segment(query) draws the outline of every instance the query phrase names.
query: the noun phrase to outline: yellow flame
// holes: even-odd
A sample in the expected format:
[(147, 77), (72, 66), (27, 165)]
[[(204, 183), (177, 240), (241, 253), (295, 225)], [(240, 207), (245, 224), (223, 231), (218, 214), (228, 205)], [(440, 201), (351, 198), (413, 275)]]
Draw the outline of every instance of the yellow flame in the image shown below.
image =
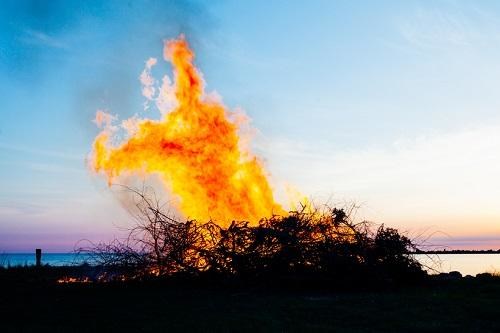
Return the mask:
[[(179, 39), (166, 41), (164, 52), (165, 60), (172, 62), (174, 73), (174, 91), (176, 103), (173, 110), (164, 114), (161, 120), (134, 120), (134, 131), (130, 132), (131, 136), (118, 146), (112, 146), (113, 132), (106, 127), (95, 139), (91, 159), (93, 169), (106, 175), (109, 183), (122, 174), (159, 174), (167, 187), (180, 198), (179, 209), (186, 217), (202, 220), (213, 219), (224, 225), (233, 220), (245, 220), (255, 223), (260, 219), (275, 214), (284, 214), (283, 208), (275, 201), (272, 190), (261, 162), (247, 150), (241, 148), (241, 141), (238, 133), (239, 123), (229, 119), (227, 110), (221, 103), (204, 97), (204, 87), (200, 74), (193, 64), (194, 55), (182, 35)], [(154, 92), (151, 88), (152, 81), (149, 76), (151, 68), (156, 62), (149, 59), (146, 72), (141, 77), (141, 81), (147, 84), (146, 96), (149, 100)], [(160, 96), (169, 93), (159, 91)], [(104, 118), (101, 113), (98, 118)], [(169, 81), (164, 79), (168, 86)]]

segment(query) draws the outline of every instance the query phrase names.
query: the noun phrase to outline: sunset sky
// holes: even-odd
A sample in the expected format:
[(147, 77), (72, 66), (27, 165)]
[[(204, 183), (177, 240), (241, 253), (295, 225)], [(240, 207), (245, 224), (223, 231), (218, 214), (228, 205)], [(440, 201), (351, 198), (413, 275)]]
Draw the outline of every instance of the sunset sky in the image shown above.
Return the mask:
[[(196, 53), (195, 63), (202, 72), (209, 92), (215, 91), (229, 109), (243, 109), (251, 119), (254, 130), (253, 152), (263, 159), (278, 199), (284, 201), (283, 187), (291, 185), (317, 202), (340, 204), (353, 201), (360, 205), (358, 218), (394, 226), (413, 235), (434, 236), (430, 243), (461, 248), (500, 248), (500, 2), (490, 1), (379, 1), (375, 2), (329, 1), (186, 1), (0, 1), (0, 252), (31, 252), (36, 246), (51, 251), (71, 251), (79, 239), (106, 240), (121, 236), (119, 229), (131, 219), (103, 178), (89, 171), (86, 160), (98, 130), (92, 121), (98, 108), (124, 119), (144, 110), (139, 77), (149, 57), (162, 58), (163, 41), (184, 34)], [(171, 74), (171, 68), (162, 61), (159, 74)]]

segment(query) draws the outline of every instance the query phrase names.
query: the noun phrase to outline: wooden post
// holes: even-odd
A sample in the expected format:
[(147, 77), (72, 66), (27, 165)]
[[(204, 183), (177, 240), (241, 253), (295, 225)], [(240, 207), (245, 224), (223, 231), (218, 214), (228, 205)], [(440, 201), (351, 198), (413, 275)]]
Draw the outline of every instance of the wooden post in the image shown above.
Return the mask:
[(36, 266), (39, 267), (41, 266), (41, 262), (42, 250), (40, 249), (36, 249)]

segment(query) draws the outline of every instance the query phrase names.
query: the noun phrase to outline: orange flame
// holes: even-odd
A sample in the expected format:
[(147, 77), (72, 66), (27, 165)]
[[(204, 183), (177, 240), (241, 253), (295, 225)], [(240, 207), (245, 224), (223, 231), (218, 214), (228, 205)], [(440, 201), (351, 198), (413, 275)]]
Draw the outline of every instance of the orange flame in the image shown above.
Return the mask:
[[(113, 146), (110, 141), (113, 137), (113, 130), (107, 127), (96, 137), (91, 158), (92, 168), (97, 172), (104, 172), (110, 184), (120, 174), (157, 173), (171, 191), (179, 197), (179, 209), (187, 217), (203, 221), (212, 219), (226, 225), (230, 220), (245, 220), (255, 223), (260, 219), (275, 214), (283, 214), (284, 210), (274, 199), (272, 190), (260, 161), (247, 150), (240, 147), (239, 127), (238, 123), (229, 119), (227, 110), (221, 103), (205, 97), (203, 81), (199, 72), (193, 64), (194, 55), (183, 36), (178, 39), (165, 42), (164, 58), (172, 63), (174, 71), (174, 93), (176, 105), (172, 111), (163, 114), (162, 120), (139, 119), (132, 118), (124, 122), (129, 125), (135, 121), (135, 130), (129, 131), (130, 137), (118, 146)], [(150, 71), (156, 60), (150, 59), (141, 77), (144, 86), (143, 93), (150, 100), (154, 91)], [(168, 95), (169, 81), (167, 77), (159, 94)]]

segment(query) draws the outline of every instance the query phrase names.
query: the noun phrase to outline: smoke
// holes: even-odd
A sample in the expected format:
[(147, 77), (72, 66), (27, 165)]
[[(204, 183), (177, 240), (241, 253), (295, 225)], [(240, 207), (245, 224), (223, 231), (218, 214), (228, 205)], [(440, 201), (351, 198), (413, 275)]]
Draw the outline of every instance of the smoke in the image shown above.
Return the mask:
[[(42, 87), (61, 84), (68, 92), (61, 104), (61, 112), (70, 112), (74, 120), (74, 126), (81, 129), (80, 133), (85, 141), (91, 140), (96, 130), (91, 121), (97, 109), (105, 109), (112, 113), (119, 112), (123, 118), (132, 116), (137, 110), (137, 105), (142, 103), (141, 96), (136, 89), (138, 77), (142, 70), (141, 65), (164, 40), (184, 33), (190, 35), (190, 42), (200, 49), (199, 32), (203, 31), (204, 38), (210, 34), (214, 21), (204, 6), (196, 1), (162, 1), (158, 0), (124, 1), (115, 0), (107, 1), (67, 1), (59, 0), (49, 1), (35, 0), (5, 1), (0, 2), (0, 37), (2, 41), (0, 48), (0, 72), (9, 78), (10, 86), (5, 89), (21, 89), (26, 92), (33, 91), (29, 96), (34, 100), (45, 100), (49, 95)], [(5, 90), (6, 96), (14, 95)], [(53, 98), (57, 98), (57, 93), (53, 92)]]
[[(190, 35), (190, 43), (196, 45), (198, 49), (202, 47), (199, 41), (202, 30), (204, 38), (209, 38), (209, 34), (213, 25), (213, 21), (204, 7), (200, 4), (189, 1), (139, 1), (124, 5), (122, 1), (114, 3), (116, 11), (110, 14), (113, 23), (111, 27), (103, 20), (98, 20), (96, 30), (103, 31), (99, 40), (94, 42), (102, 45), (102, 49), (98, 55), (93, 54), (85, 58), (90, 58), (91, 72), (98, 74), (91, 77), (83, 77), (75, 82), (74, 93), (75, 91), (74, 108), (78, 123), (84, 124), (86, 134), (95, 133), (95, 129), (88, 120), (92, 118), (96, 109), (104, 108), (113, 113), (118, 113), (122, 119), (133, 117), (142, 107), (145, 98), (152, 97), (154, 90), (151, 72), (155, 64), (153, 59), (149, 59), (145, 71), (142, 64), (153, 54), (156, 58), (161, 58), (161, 54), (155, 52), (164, 40), (184, 33)], [(142, 92), (137, 90), (138, 81), (143, 82), (144, 88)], [(168, 103), (170, 96), (163, 96), (162, 103)], [(95, 24), (93, 18), (84, 25)], [(112, 35), (104, 31), (113, 31)]]

